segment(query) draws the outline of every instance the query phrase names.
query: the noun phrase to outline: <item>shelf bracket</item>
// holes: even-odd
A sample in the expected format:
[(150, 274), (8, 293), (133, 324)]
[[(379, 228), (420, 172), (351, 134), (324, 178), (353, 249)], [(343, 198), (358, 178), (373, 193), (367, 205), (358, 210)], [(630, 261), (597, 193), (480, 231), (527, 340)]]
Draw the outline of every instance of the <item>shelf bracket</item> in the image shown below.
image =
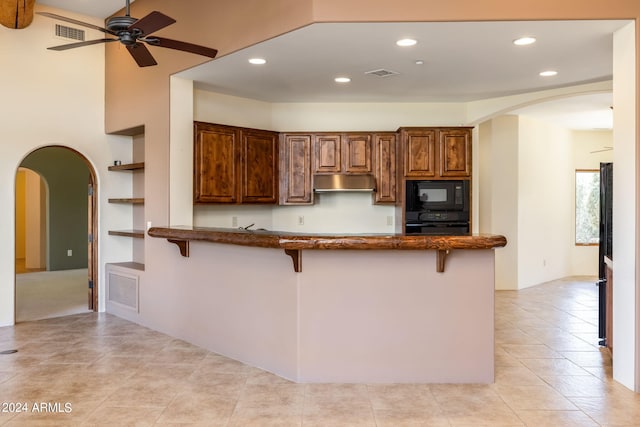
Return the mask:
[(302, 251), (297, 249), (285, 249), (285, 254), (290, 256), (292, 260), (293, 264), (294, 272), (298, 273), (302, 271)]
[(449, 253), (449, 250), (439, 249), (438, 251), (437, 249), (436, 266), (436, 271), (442, 274), (445, 270), (445, 262), (446, 258)]
[(187, 240), (173, 239), (167, 239), (168, 242), (176, 244), (178, 246), (180, 253), (183, 257), (189, 257), (189, 241)]

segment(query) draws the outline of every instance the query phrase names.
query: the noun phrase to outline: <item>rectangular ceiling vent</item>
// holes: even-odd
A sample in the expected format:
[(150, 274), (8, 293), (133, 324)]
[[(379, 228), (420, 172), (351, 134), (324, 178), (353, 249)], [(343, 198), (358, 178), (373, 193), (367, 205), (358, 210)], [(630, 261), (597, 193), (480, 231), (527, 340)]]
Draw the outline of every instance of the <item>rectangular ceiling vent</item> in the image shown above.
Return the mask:
[(399, 73), (394, 71), (383, 69), (376, 69), (378, 70), (373, 70), (365, 72), (365, 74), (370, 75), (374, 75), (380, 77), (386, 77), (396, 75), (400, 74)]
[(58, 24), (55, 24), (55, 36), (63, 38), (75, 40), (80, 41), (85, 41), (85, 31), (80, 29), (70, 27)]

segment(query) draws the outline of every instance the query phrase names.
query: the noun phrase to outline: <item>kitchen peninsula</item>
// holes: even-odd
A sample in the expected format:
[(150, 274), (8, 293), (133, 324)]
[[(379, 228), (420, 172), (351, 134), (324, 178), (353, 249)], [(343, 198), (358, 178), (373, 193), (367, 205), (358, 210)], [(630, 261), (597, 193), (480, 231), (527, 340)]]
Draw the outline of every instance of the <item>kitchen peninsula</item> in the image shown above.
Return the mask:
[(206, 341), (199, 343), (211, 350), (264, 369), (298, 382), (351, 382), (492, 383), (494, 378), (494, 249), (506, 245), (505, 237), (492, 235), (450, 236), (409, 236), (392, 234), (330, 235), (235, 229), (184, 227), (152, 227), (147, 234), (177, 244), (194, 277), (184, 277), (184, 286), (196, 286), (201, 289), (210, 327)]

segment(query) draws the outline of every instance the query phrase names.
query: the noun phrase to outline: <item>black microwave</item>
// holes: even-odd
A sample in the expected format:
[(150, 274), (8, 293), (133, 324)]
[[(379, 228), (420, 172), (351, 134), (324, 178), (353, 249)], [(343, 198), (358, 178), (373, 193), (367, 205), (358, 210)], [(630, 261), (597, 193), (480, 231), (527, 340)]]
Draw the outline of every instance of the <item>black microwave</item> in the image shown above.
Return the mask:
[(406, 180), (406, 212), (443, 211), (469, 211), (469, 180)]
[(441, 235), (468, 235), (470, 231), (470, 217), (469, 213), (470, 197), (470, 188), (468, 180), (407, 180), (405, 198), (405, 233), (410, 234)]

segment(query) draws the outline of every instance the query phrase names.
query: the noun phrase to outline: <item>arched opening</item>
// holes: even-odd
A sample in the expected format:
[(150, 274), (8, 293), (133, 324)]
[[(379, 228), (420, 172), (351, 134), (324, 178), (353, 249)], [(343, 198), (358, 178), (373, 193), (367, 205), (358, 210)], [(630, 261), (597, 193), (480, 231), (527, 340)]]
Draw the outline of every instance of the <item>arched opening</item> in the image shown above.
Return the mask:
[(16, 322), (56, 317), (97, 310), (97, 283), (96, 276), (97, 248), (96, 235), (95, 172), (86, 158), (74, 150), (60, 146), (48, 146), (33, 151), (24, 158), (16, 172), (16, 217), (15, 230), (16, 268), (15, 287)]

